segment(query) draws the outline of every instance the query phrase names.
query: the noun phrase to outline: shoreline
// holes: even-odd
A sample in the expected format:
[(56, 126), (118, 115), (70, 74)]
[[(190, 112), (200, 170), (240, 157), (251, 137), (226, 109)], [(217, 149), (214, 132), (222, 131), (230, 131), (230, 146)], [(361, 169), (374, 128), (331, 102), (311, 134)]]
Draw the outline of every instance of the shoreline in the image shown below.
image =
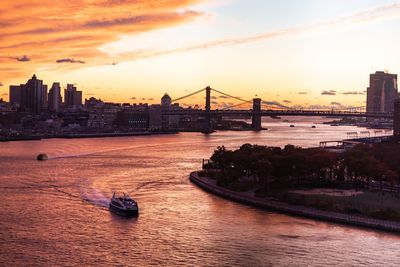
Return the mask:
[(282, 213), (324, 221), (343, 224), (384, 231), (400, 234), (400, 222), (377, 219), (357, 215), (353, 215), (330, 211), (321, 210), (309, 207), (297, 205), (293, 205), (271, 199), (263, 198), (258, 198), (244, 192), (237, 192), (224, 188), (220, 187), (215, 184), (215, 180), (205, 177), (199, 177), (197, 172), (192, 172), (189, 177), (190, 181), (204, 190), (215, 195), (244, 204)]
[(156, 132), (142, 131), (140, 132), (136, 132), (114, 133), (92, 133), (70, 134), (58, 134), (54, 135), (32, 136), (28, 136), (8, 138), (0, 138), (0, 142), (26, 141), (36, 140), (49, 139), (53, 139), (57, 138), (64, 139), (68, 139), (93, 138), (116, 137), (142, 136), (153, 135), (175, 134), (179, 132)]

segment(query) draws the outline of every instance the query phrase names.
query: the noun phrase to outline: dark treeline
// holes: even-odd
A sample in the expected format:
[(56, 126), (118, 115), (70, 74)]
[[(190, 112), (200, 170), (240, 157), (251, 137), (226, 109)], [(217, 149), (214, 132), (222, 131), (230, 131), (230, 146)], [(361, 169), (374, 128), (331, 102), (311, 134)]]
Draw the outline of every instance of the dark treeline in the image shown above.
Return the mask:
[[(334, 186), (343, 185), (358, 188), (368, 188), (375, 185), (382, 188), (382, 184), (393, 186), (399, 182), (400, 166), (400, 145), (396, 143), (383, 143), (371, 145), (358, 145), (341, 153), (333, 152), (318, 148), (309, 148), (305, 149), (291, 145), (287, 145), (283, 148), (245, 144), (236, 150), (227, 150), (224, 146), (216, 148), (209, 163), (205, 164), (204, 169), (217, 179), (218, 186), (232, 187), (239, 184), (244, 185), (244, 181), (250, 182), (266, 193), (271, 189), (305, 186)], [(209, 170), (218, 170), (213, 172)]]

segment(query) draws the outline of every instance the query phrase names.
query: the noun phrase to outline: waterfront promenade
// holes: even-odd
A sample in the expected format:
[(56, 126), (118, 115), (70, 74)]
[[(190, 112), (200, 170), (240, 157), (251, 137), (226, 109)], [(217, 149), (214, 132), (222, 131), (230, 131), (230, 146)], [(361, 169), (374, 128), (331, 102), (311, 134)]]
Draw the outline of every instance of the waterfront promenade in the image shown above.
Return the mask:
[(363, 216), (321, 210), (304, 206), (297, 205), (293, 205), (266, 198), (262, 198), (254, 197), (253, 192), (237, 192), (217, 186), (215, 180), (205, 177), (200, 177), (197, 172), (192, 172), (190, 175), (190, 181), (205, 190), (216, 195), (238, 202), (266, 209), (304, 217), (307, 217), (332, 222), (364, 227), (393, 232), (400, 233), (400, 222), (390, 221), (371, 218)]

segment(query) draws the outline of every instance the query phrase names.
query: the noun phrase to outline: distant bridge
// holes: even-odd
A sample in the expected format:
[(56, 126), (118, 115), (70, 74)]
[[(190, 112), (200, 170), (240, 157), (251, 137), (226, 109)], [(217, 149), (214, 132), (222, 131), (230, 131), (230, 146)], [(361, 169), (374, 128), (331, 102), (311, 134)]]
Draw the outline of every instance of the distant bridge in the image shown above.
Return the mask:
[[(387, 113), (369, 113), (363, 112), (341, 111), (331, 110), (333, 111), (321, 110), (262, 110), (258, 111), (248, 110), (211, 110), (207, 113), (214, 116), (220, 115), (224, 116), (235, 115), (243, 115), (252, 116), (256, 115), (263, 116), (322, 116), (345, 117), (360, 117), (383, 118), (393, 119), (393, 114)], [(201, 109), (189, 109), (187, 110), (172, 110), (163, 112), (164, 115), (203, 115), (208, 111)]]
[[(340, 110), (340, 109), (323, 110), (309, 109), (292, 109), (289, 107), (283, 107), (270, 102), (264, 101), (260, 98), (255, 98), (251, 100), (245, 100), (209, 87), (196, 91), (182, 97), (172, 100), (172, 102), (177, 102), (203, 92), (206, 92), (206, 98), (205, 109), (194, 109), (164, 110), (162, 115), (195, 115), (204, 116), (205, 118), (204, 132), (211, 132), (211, 117), (216, 116), (231, 116), (235, 115), (252, 116), (252, 128), (255, 130), (262, 130), (261, 117), (266, 116), (321, 116), (344, 117), (384, 118), (393, 119), (393, 113), (369, 113), (362, 111), (366, 107), (359, 107)], [(240, 101), (240, 103), (220, 109), (211, 110), (211, 90), (222, 95), (226, 98), (231, 98)], [(244, 104), (252, 104), (252, 109), (232, 109)], [(262, 105), (267, 106), (265, 109), (262, 109)]]

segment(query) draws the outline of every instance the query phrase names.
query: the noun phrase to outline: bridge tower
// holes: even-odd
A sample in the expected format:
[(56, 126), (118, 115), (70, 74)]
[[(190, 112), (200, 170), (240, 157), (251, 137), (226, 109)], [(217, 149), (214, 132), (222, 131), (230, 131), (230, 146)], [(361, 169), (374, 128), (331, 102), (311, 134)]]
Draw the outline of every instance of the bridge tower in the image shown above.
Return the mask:
[(258, 131), (262, 130), (261, 119), (261, 99), (259, 98), (254, 98), (253, 100), (253, 104), (252, 123), (252, 128), (257, 131)]
[(205, 88), (206, 94), (206, 101), (205, 110), (206, 112), (210, 112), (211, 108), (211, 90), (210, 86), (209, 86)]
[(211, 87), (209, 86), (205, 88), (206, 94), (206, 99), (205, 112), (205, 116), (203, 132), (207, 134), (212, 132), (211, 125), (211, 113), (210, 115), (211, 107)]

